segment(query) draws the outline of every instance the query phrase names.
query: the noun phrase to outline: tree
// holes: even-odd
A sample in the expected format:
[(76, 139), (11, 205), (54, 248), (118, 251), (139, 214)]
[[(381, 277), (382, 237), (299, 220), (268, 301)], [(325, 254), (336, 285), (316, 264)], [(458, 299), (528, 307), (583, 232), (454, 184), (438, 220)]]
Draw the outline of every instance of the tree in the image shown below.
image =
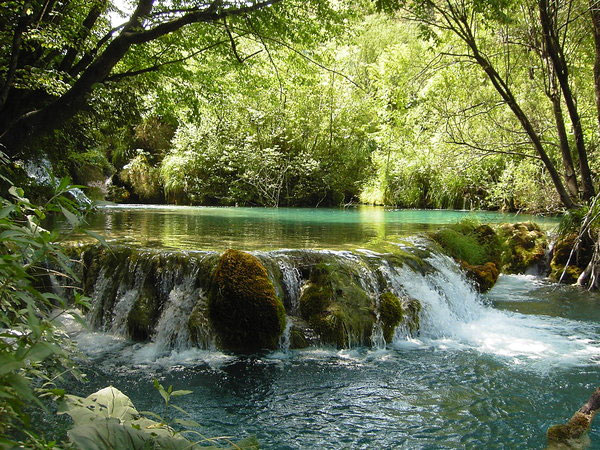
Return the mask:
[[(9, 1), (0, 4), (0, 21), (4, 32), (1, 40), (0, 57), (7, 68), (0, 83), (0, 141), (9, 157), (19, 155), (35, 140), (55, 129), (82, 109), (89, 94), (99, 85), (158, 70), (169, 64), (180, 62), (223, 44), (231, 44), (235, 53), (235, 37), (231, 30), (236, 21), (245, 23), (249, 19), (266, 30), (275, 30), (285, 39), (309, 39), (312, 33), (307, 25), (304, 32), (293, 30), (293, 23), (320, 14), (334, 16), (336, 11), (325, 2), (300, 2), (273, 0), (254, 0), (243, 2), (232, 0), (214, 0), (209, 2), (177, 1), (167, 4), (153, 0), (138, 0), (132, 13), (123, 25), (111, 29), (106, 13), (111, 4), (106, 0), (83, 1), (39, 0), (25, 2)], [(131, 62), (128, 68), (122, 63), (134, 53), (145, 55), (141, 48), (147, 51), (146, 57)], [(181, 58), (169, 59), (174, 50), (179, 50)], [(166, 42), (164, 46), (152, 44)], [(186, 30), (194, 35), (184, 35)]]
[[(567, 191), (553, 160), (548, 144), (544, 141), (542, 132), (538, 127), (536, 118), (523, 107), (524, 97), (517, 91), (518, 87), (514, 81), (514, 67), (510, 64), (514, 49), (510, 28), (519, 21), (515, 9), (522, 4), (509, 1), (497, 1), (493, 2), (441, 0), (389, 1), (378, 1), (380, 7), (396, 10), (400, 8), (409, 14), (410, 18), (420, 23), (428, 36), (434, 36), (439, 40), (439, 34), (450, 33), (460, 39), (467, 51), (451, 50), (445, 53), (459, 61), (468, 61), (477, 65), (486, 75), (506, 106), (511, 110), (548, 173), (563, 205), (568, 208), (574, 207), (576, 202)], [(562, 97), (566, 104), (574, 131), (583, 190), (583, 198), (589, 200), (594, 192), (581, 123), (569, 78), (569, 65), (564, 50), (565, 30), (574, 19), (566, 16), (565, 23), (559, 24), (564, 33), (559, 40), (556, 36), (558, 24), (557, 19), (550, 19), (543, 14), (548, 12), (547, 3), (540, 1), (535, 4), (540, 12), (539, 22), (544, 30), (544, 50), (560, 85)], [(565, 137), (565, 130), (560, 128), (563, 123), (559, 100), (554, 102), (557, 133), (562, 140), (563, 160), (566, 168), (572, 167)], [(493, 47), (486, 44), (491, 40), (489, 30), (498, 29), (496, 34), (501, 44)], [(567, 174), (567, 178), (573, 178), (571, 174)], [(572, 184), (571, 193), (575, 192)]]
[[(557, 0), (538, 0), (538, 6), (543, 37), (545, 42), (545, 49), (550, 59), (561, 88), (563, 98), (567, 106), (573, 129), (578, 157), (583, 190), (583, 199), (587, 201), (591, 200), (595, 193), (588, 161), (583, 130), (579, 113), (569, 79), (569, 68), (566, 60), (564, 48), (564, 40), (559, 35), (559, 29), (563, 29), (564, 34), (567, 34), (570, 25), (569, 13), (563, 24), (559, 27), (558, 20), (561, 6)], [(571, 11), (573, 1), (568, 1), (565, 8)]]

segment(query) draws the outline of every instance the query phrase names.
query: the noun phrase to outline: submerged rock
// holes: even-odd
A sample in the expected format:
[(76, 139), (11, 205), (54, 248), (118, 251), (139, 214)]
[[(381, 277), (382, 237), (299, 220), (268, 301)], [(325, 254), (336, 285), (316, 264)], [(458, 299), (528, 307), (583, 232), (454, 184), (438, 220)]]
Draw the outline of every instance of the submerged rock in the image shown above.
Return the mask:
[(256, 257), (248, 253), (230, 249), (223, 253), (212, 276), (212, 285), (209, 292), (208, 305), (211, 322), (218, 335), (223, 348), (235, 351), (252, 351), (277, 348), (278, 340), (285, 327), (285, 312), (282, 302), (276, 295), (273, 285), (269, 279), (265, 268)]

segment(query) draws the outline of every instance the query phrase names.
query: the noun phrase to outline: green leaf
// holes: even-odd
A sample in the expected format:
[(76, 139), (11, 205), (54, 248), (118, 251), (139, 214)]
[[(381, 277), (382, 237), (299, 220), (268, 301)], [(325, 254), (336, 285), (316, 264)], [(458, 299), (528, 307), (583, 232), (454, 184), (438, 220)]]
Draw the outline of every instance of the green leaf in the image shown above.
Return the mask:
[(61, 205), (60, 208), (63, 214), (71, 226), (74, 228), (78, 227), (80, 224), (80, 219), (74, 214)]
[(174, 422), (185, 427), (192, 428), (200, 428), (201, 426), (199, 423), (193, 420), (177, 419), (175, 419)]
[(176, 390), (178, 391), (174, 391), (169, 394), (173, 397), (174, 396), (181, 396), (188, 395), (193, 393), (193, 391), (189, 390)]
[(13, 205), (11, 205), (0, 209), (0, 219), (3, 219), (7, 217), (15, 210), (15, 206)]
[(51, 355), (61, 352), (59, 348), (51, 344), (43, 342), (38, 342), (28, 351), (27, 355), (27, 359), (34, 361), (42, 361)]
[(93, 238), (100, 242), (103, 246), (107, 247), (111, 247), (110, 246), (107, 242), (104, 237), (99, 234), (94, 232), (90, 230), (85, 230), (84, 228), (83, 232)]

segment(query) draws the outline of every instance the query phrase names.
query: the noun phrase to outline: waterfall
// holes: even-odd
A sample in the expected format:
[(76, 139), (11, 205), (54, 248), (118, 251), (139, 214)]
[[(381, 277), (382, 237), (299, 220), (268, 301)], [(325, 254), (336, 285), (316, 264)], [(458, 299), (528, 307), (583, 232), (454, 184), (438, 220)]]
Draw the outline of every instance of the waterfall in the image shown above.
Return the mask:
[[(454, 260), (426, 249), (427, 241), (416, 240), (397, 247), (399, 253), (377, 253), (370, 251), (283, 250), (257, 253), (286, 308), (287, 324), (279, 338), (279, 348), (284, 351), (311, 346), (363, 347), (404, 349), (408, 346), (463, 349), (519, 360), (551, 358), (574, 362), (600, 353), (597, 344), (575, 337), (591, 334), (584, 323), (561, 318), (523, 314), (495, 309), (486, 296), (479, 294)], [(97, 329), (130, 339), (152, 342), (157, 352), (180, 351), (193, 347), (211, 351), (219, 347), (209, 318), (208, 303), (212, 273), (219, 257), (217, 253), (164, 250), (143, 250), (126, 247), (115, 247), (109, 251), (96, 247), (84, 251), (86, 291), (93, 301), (87, 320)], [(385, 338), (381, 299), (384, 293), (398, 299), (403, 310), (403, 318), (389, 338)], [(302, 307), (311, 291), (323, 295), (328, 306), (315, 316)], [(323, 329), (321, 319), (334, 328)]]

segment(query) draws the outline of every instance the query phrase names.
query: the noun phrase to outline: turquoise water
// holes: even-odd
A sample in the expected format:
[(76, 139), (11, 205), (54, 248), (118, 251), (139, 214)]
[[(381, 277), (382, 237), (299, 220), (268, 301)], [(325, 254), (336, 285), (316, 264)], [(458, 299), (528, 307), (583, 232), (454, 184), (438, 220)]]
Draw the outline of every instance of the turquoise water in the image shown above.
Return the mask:
[(300, 208), (235, 208), (120, 205), (102, 208), (88, 219), (90, 230), (105, 234), (108, 238), (140, 244), (145, 246), (187, 249), (222, 250), (229, 247), (248, 250), (264, 250), (286, 248), (351, 249), (364, 246), (373, 241), (386, 241), (436, 229), (442, 224), (453, 223), (467, 217), (490, 223), (528, 221), (532, 220), (547, 228), (555, 226), (558, 220), (551, 218), (491, 212), (450, 211), (446, 210), (397, 210), (365, 206), (343, 209), (322, 208), (318, 209)]
[[(534, 276), (503, 276), (488, 295), (480, 297), (446, 267), (439, 267), (441, 273), (424, 277), (408, 273), (403, 276), (409, 293), (421, 299), (424, 305), (421, 334), (415, 338), (397, 337), (385, 348), (358, 348), (342, 350), (321, 347), (240, 357), (216, 351), (193, 349), (161, 350), (153, 343), (136, 343), (103, 333), (82, 333), (76, 338), (81, 348), (90, 358), (85, 367), (91, 383), (73, 386), (69, 391), (85, 395), (111, 384), (129, 395), (139, 410), (149, 410), (165, 415), (159, 396), (151, 384), (155, 378), (168, 387), (193, 390), (193, 394), (175, 399), (202, 427), (199, 431), (205, 436), (242, 438), (255, 434), (264, 448), (285, 449), (320, 448), (405, 448), (409, 449), (484, 448), (545, 448), (547, 427), (564, 422), (582, 405), (600, 381), (600, 296), (566, 286), (560, 287)], [(592, 448), (600, 448), (600, 422), (596, 422), (590, 433)]]
[[(325, 448), (396, 448), (419, 449), (460, 448), (546, 448), (545, 432), (550, 425), (567, 421), (600, 383), (600, 294), (592, 294), (571, 286), (558, 286), (536, 276), (501, 276), (497, 285), (483, 297), (473, 291), (451, 261), (436, 256), (434, 274), (422, 275), (408, 270), (399, 272), (398, 281), (409, 294), (423, 303), (421, 334), (414, 338), (398, 335), (386, 347), (337, 350), (323, 347), (241, 356), (193, 348), (166, 350), (153, 342), (139, 344), (109, 333), (81, 332), (75, 337), (87, 359), (83, 366), (90, 382), (72, 385), (68, 391), (85, 396), (111, 383), (131, 397), (138, 410), (151, 410), (165, 416), (160, 397), (151, 385), (154, 378), (177, 389), (190, 389), (194, 393), (174, 400), (203, 426), (199, 431), (207, 437), (224, 436), (240, 439), (255, 434), (264, 448), (280, 449)], [(91, 221), (92, 228), (113, 238), (148, 246), (204, 250), (231, 247), (253, 250), (288, 248), (350, 249), (382, 241), (391, 241), (472, 216), (485, 223), (534, 220), (549, 230), (556, 220), (499, 214), (455, 211), (397, 211), (380, 208), (334, 209), (142, 207), (103, 208)], [(597, 419), (590, 434), (592, 448), (600, 448), (600, 423)]]

